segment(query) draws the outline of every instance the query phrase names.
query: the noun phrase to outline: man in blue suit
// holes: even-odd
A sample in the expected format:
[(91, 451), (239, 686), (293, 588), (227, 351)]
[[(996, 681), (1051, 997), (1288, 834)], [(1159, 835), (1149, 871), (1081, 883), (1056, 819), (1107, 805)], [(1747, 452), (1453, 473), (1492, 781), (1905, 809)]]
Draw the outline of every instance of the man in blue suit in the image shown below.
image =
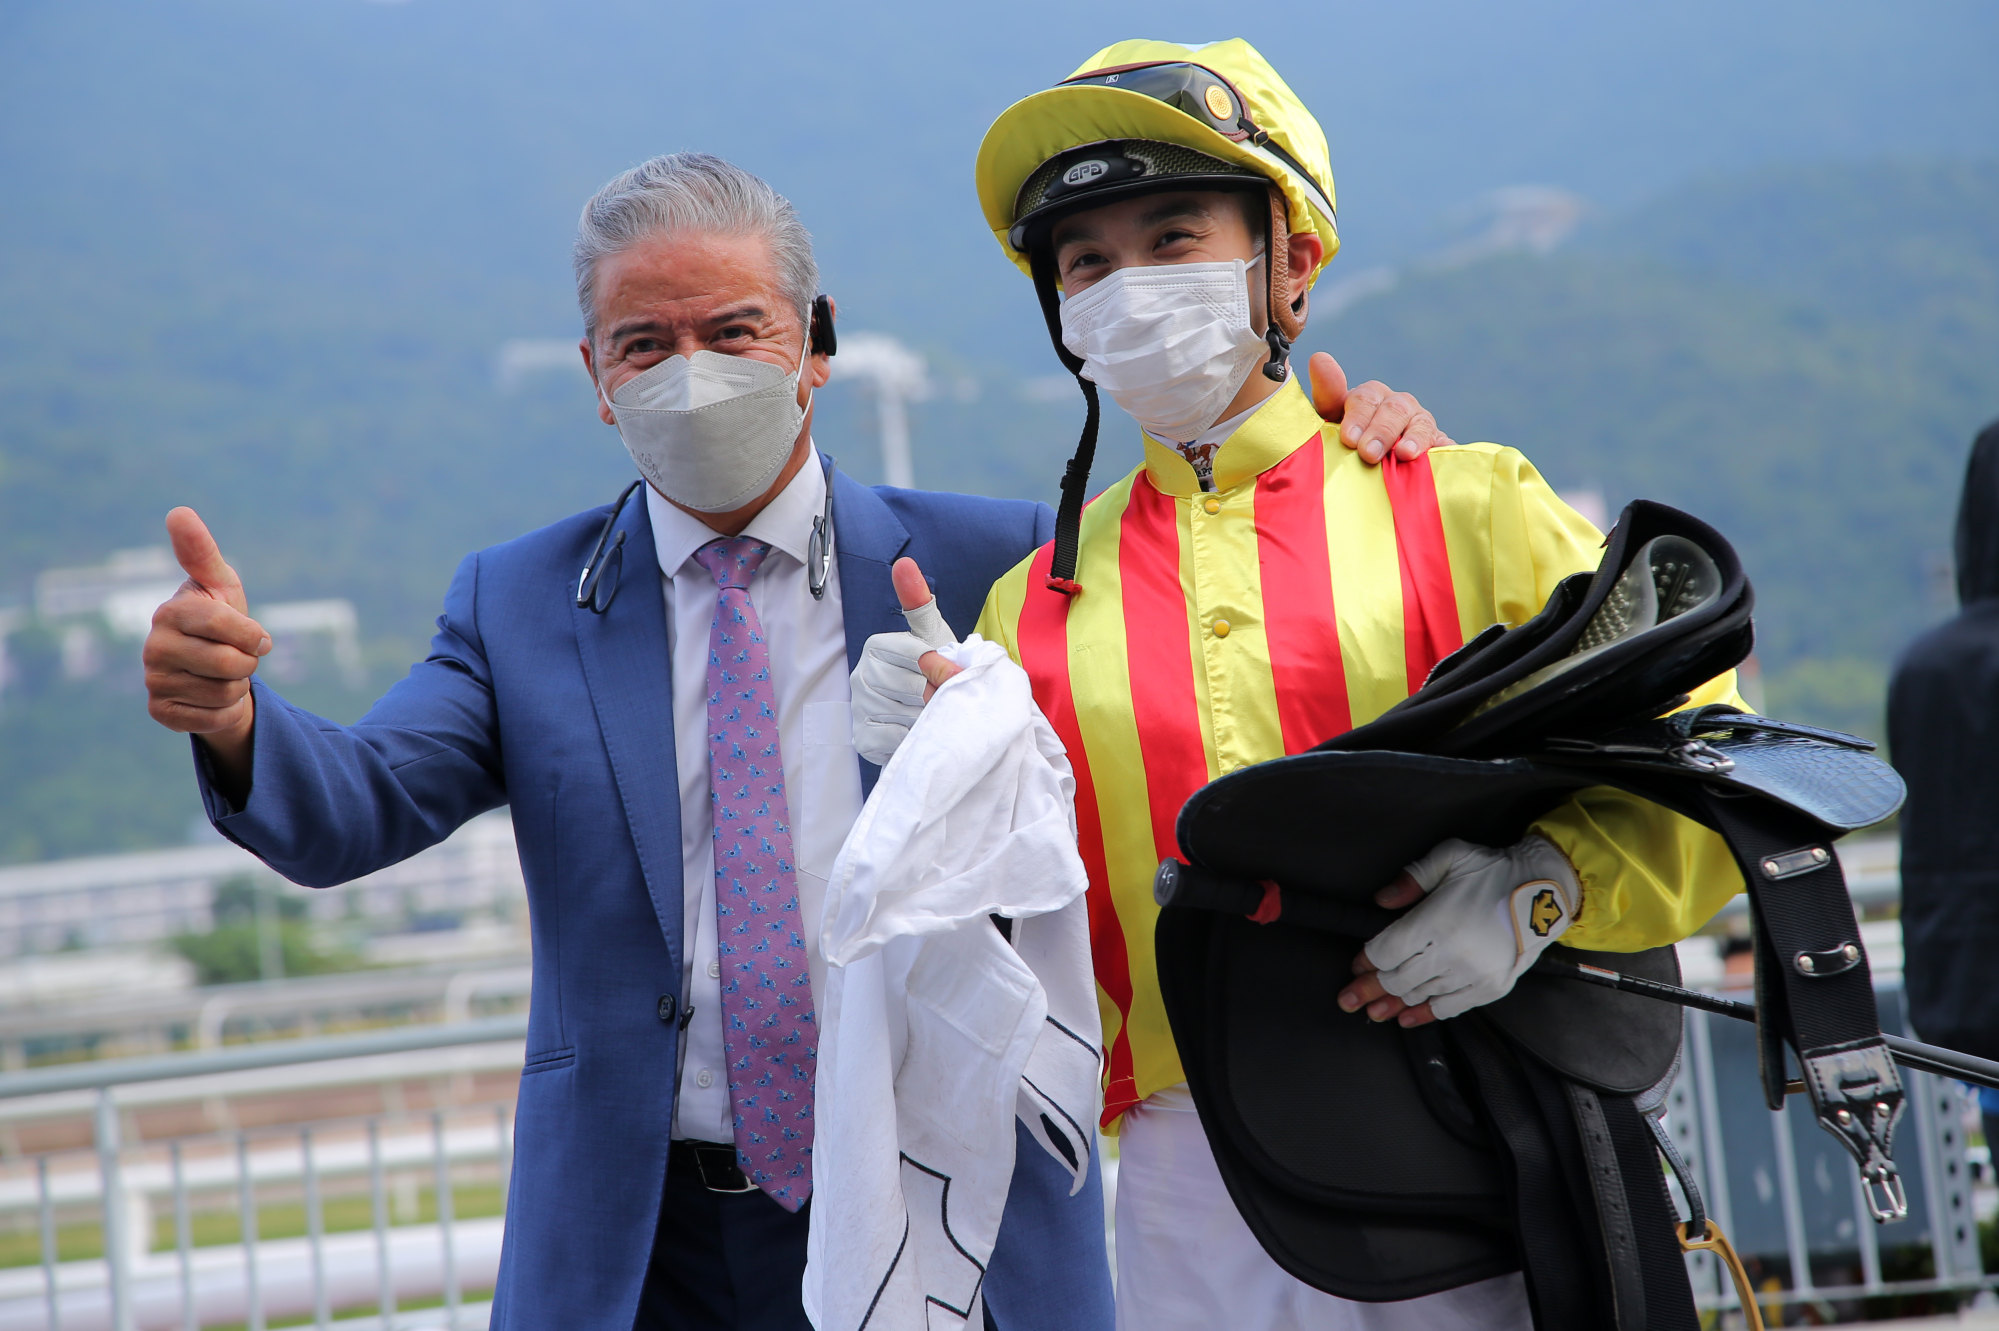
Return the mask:
[[(863, 487), (812, 448), (809, 404), (836, 343), (806, 234), (788, 203), (756, 178), (710, 156), (657, 157), (612, 181), (584, 209), (576, 253), (585, 363), (644, 479), (616, 502), (468, 557), (451, 583), (429, 655), (351, 728), (300, 711), (253, 677), (270, 639), (249, 615), (241, 582), (191, 509), (171, 512), (167, 526), (189, 582), (157, 612), (144, 654), (152, 715), (193, 736), (201, 792), (216, 828), (295, 882), (329, 887), (406, 858), (486, 809), (510, 805), (531, 906), (534, 982), (495, 1328), (802, 1329), (799, 1293), (810, 1190), (811, 984), (824, 875), (876, 774), (850, 744), (847, 675), (868, 636), (901, 628), (903, 603), (923, 599), (906, 563), (900, 600), (890, 569), (909, 558), (929, 572), (945, 620), (969, 625), (993, 580), (1053, 533), (1043, 504)], [(1099, 1176), (1071, 1198), (1069, 1172), (1022, 1132), (1009, 1202), (984, 1285), (987, 1323), (1009, 1331), (1111, 1327)], [(1369, 410), (1392, 443), (1414, 406), (1370, 384)], [(757, 1013), (756, 992), (794, 994)]]

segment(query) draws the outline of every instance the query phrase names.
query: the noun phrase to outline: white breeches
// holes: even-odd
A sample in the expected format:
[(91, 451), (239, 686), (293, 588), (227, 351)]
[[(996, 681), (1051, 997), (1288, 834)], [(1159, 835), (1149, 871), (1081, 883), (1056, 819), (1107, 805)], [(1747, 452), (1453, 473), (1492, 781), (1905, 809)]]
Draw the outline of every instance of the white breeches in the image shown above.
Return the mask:
[(1532, 1331), (1523, 1278), (1516, 1272), (1433, 1295), (1394, 1303), (1358, 1303), (1323, 1293), (1285, 1272), (1261, 1248), (1228, 1195), (1185, 1085), (1156, 1093), (1124, 1116), (1120, 1131), (1115, 1213), (1117, 1331)]

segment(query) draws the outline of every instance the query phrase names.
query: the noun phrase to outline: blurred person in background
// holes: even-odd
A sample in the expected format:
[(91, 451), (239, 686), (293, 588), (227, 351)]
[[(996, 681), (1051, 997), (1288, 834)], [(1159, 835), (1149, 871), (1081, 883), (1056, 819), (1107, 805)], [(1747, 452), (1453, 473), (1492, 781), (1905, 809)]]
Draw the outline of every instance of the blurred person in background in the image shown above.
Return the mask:
[[(813, 448), (811, 403), (837, 344), (807, 233), (789, 203), (762, 181), (715, 157), (689, 153), (657, 157), (609, 182), (583, 209), (574, 255), (586, 361), (603, 423), (616, 426), (641, 476), (616, 501), (466, 558), (449, 588), (430, 654), (352, 727), (304, 713), (253, 677), (270, 638), (248, 614), (243, 584), (195, 513), (177, 508), (166, 523), (188, 581), (157, 613), (143, 654), (153, 717), (191, 735), (204, 806), (219, 831), (295, 882), (329, 887), (409, 857), (484, 810), (510, 805), (531, 908), (534, 984), (494, 1328), (731, 1328), (794, 1331), (807, 1325), (799, 1299), (809, 1217), (818, 924), (827, 873), (878, 772), (851, 743), (849, 675), (864, 640), (903, 627), (899, 610), (931, 599), (909, 555), (934, 575), (936, 607), (968, 623), (994, 581), (1052, 533), (1046, 505), (861, 486)], [(1100, 1179), (1069, 1196), (1070, 1175), (1023, 1132), (1007, 1208), (984, 1288), (988, 1323), (1010, 1331), (1099, 1331), (1111, 1318)], [(1325, 409), (1371, 459), (1441, 439), (1413, 399), (1365, 384), (1349, 398), (1329, 357), (1322, 366)], [(771, 1047), (750, 1048), (748, 1010), (755, 992), (782, 994)], [(732, 942), (747, 915), (774, 926), (764, 947)]]
[[(1908, 796), (1901, 815), (1901, 919), (1905, 952), (1904, 975), (1910, 1022), (1922, 1039), (1989, 1059), (1999, 1059), (1999, 982), (1995, 982), (1994, 958), (1999, 956), (1999, 421), (1979, 433), (1971, 449), (1957, 518), (1954, 547), (1959, 612), (1912, 641), (1895, 666), (1888, 695), (1889, 757), (1908, 785)], [(1999, 1147), (1999, 1092), (1982, 1088), (1979, 1097), (1988, 1145)]]
[[(1107, 1048), (1105, 1128), (1121, 1135), (1116, 1205), (1118, 1326), (1126, 1331), (1288, 1330), (1393, 1331), (1528, 1327), (1530, 1292), (1518, 1270), (1396, 1303), (1347, 1300), (1306, 1285), (1270, 1258), (1236, 1209), (1209, 1149), (1166, 1014), (1154, 957), (1154, 868), (1178, 849), (1173, 825), (1188, 795), (1222, 774), (1294, 753), (1379, 716), (1470, 634), (1533, 617), (1562, 578), (1597, 566), (1603, 538), (1513, 449), (1478, 443), (1367, 466), (1338, 448), (1287, 363), (1307, 320), (1310, 287), (1338, 246), (1327, 139), (1317, 120), (1251, 44), (1237, 38), (1192, 48), (1161, 41), (1122, 41), (1095, 54), (1063, 82), (1013, 104), (989, 128), (976, 164), (981, 205), (1006, 256), (1033, 280), (1057, 355), (1082, 385), (1088, 415), (1052, 540), (997, 583), (975, 626), (1023, 666), (1075, 769), (1080, 846), (1090, 877), (1092, 939)], [(1445, 841), (1377, 895), (1381, 906), (1410, 911), (1366, 945), (1337, 1007), (1407, 1027), (1455, 1016), (1501, 997), (1548, 944), (1630, 953), (1683, 939), (1742, 888), (1731, 854), (1717, 835), (1638, 797), (1602, 787), (1579, 792), (1509, 848)], [(1142, 425), (1142, 462), (1082, 508), (1103, 390)], [(1659, 1224), (1638, 1232), (1675, 1272), (1681, 1265), (1662, 1194)], [(1736, 702), (1732, 671), (1701, 688), (1693, 703)], [(1395, 1124), (1387, 1119), (1367, 1149), (1395, 1150)], [(1354, 1096), (1367, 1086), (1300, 1069), (1301, 1087), (1331, 1077)], [(1339, 1020), (1332, 1012), (1272, 1014), (1272, 1020)]]

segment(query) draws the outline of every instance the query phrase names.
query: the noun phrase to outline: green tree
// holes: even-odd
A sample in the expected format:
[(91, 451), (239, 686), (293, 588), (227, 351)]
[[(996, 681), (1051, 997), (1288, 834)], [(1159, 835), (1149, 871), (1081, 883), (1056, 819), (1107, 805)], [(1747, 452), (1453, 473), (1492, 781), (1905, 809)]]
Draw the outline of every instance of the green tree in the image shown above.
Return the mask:
[(324, 946), (306, 919), (305, 903), (247, 874), (219, 883), (213, 899), (214, 928), (205, 933), (183, 933), (173, 938), (169, 946), (195, 966), (200, 984), (207, 985), (310, 975), (357, 969), (364, 963), (352, 949)]

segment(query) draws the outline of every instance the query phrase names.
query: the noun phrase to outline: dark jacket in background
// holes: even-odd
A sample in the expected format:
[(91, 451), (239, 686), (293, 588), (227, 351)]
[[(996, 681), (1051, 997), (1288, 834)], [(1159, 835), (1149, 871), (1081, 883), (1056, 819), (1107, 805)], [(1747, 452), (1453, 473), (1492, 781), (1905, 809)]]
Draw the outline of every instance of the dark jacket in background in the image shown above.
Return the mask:
[(1999, 422), (1985, 428), (1973, 445), (1959, 512), (1955, 544), (1960, 613), (1914, 640), (1898, 663), (1889, 689), (1888, 724), (1892, 760), (1909, 787), (1902, 818), (1901, 875), (1906, 988), (1912, 1024), (1924, 1039), (1991, 1059), (1999, 1059)]

